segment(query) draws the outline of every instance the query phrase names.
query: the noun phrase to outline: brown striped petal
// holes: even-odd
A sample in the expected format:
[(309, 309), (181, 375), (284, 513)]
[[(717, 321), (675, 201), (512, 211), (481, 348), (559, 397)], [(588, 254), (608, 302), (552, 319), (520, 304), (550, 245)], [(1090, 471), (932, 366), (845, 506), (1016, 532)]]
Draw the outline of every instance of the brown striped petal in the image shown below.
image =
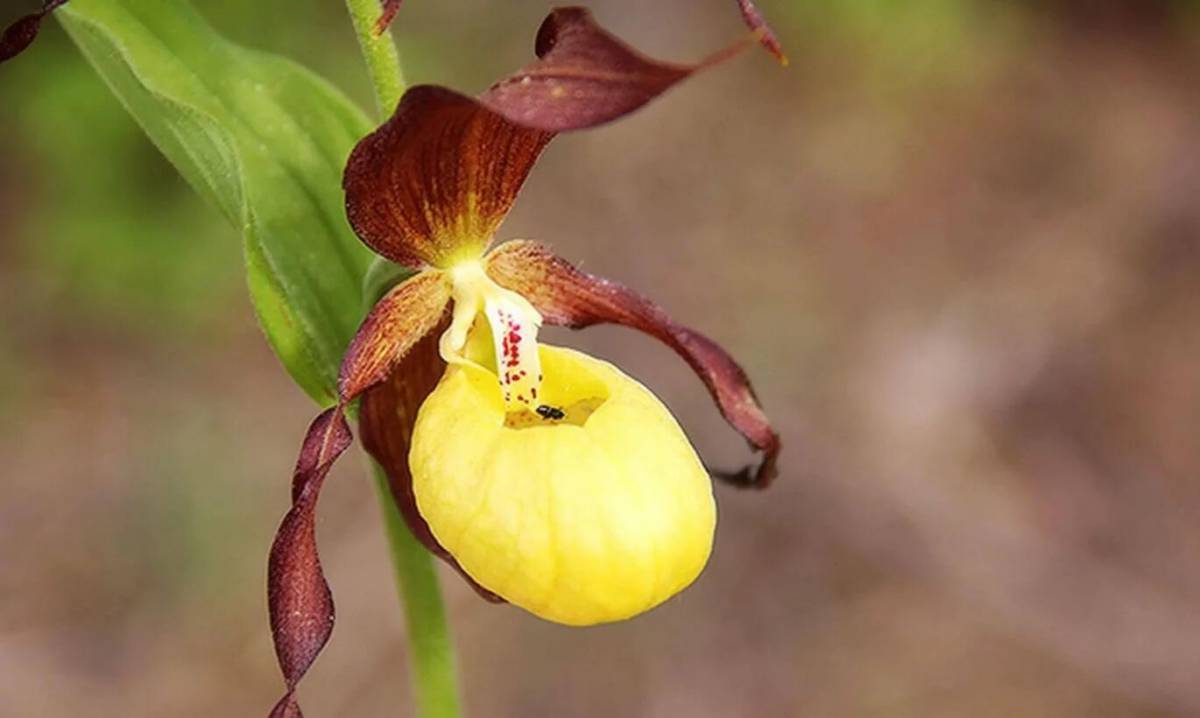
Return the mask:
[(499, 284), (522, 295), (532, 303), (548, 324), (577, 328), (603, 323), (619, 324), (640, 330), (667, 344), (687, 362), (705, 384), (725, 419), (763, 456), (758, 465), (733, 472), (713, 472), (717, 477), (738, 485), (764, 488), (775, 476), (780, 440), (762, 409), (742, 368), (716, 343), (695, 331), (676, 323), (657, 305), (620, 284), (582, 272), (541, 244), (527, 241), (513, 241), (501, 245), (488, 256), (486, 268), (490, 277)]
[(411, 277), (394, 287), (377, 302), (361, 325), (344, 356), (339, 376), (339, 395), (342, 402), (348, 402), (369, 388), (385, 380), (410, 349), (430, 333), (439, 322), (450, 300), (452, 286), (448, 277), (437, 270), (427, 270)]
[(271, 718), (299, 718), (301, 712), (295, 697), (296, 686), (332, 634), (335, 606), (320, 563), (315, 533), (315, 512), (321, 488), (333, 462), (348, 448), (353, 438), (345, 416), (346, 405), (362, 393), (384, 381), (415, 347), (437, 342), (437, 334), (432, 332), (443, 316), (451, 296), (448, 281), (440, 272), (428, 271), (413, 276), (392, 289), (375, 306), (360, 327), (343, 360), (339, 378), (339, 403), (321, 413), (308, 428), (293, 477), (292, 505), (278, 529), (268, 561), (268, 600), (275, 650), (288, 689), (271, 712)]
[(68, 0), (45, 0), (42, 7), (39, 11), (23, 16), (8, 26), (0, 36), (0, 63), (10, 60), (25, 50), (35, 39), (46, 16), (55, 9), (65, 4)]

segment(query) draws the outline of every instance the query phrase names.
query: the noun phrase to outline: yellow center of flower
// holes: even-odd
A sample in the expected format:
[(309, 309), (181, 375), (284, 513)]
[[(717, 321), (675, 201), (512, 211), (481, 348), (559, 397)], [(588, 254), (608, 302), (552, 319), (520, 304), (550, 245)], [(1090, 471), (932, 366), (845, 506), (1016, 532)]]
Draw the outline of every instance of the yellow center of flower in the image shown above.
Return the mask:
[(476, 264), (454, 268), (454, 317), (440, 344), (449, 365), (440, 383), (420, 407), (409, 458), (417, 506), (439, 542), (478, 583), (536, 615), (562, 623), (582, 625), (625, 619), (649, 609), (683, 589), (699, 575), (710, 553), (716, 518), (710, 478), (674, 417), (649, 390), (609, 364), (572, 350), (536, 344), (539, 316), (525, 299), (492, 283)]

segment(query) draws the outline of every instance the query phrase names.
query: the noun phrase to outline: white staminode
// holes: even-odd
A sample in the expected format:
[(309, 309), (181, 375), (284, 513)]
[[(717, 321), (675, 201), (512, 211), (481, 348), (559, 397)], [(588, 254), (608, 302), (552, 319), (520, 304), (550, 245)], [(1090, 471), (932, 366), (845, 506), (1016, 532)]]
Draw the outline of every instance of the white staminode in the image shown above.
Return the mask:
[(497, 374), (506, 404), (510, 411), (533, 410), (538, 406), (538, 393), (542, 379), (536, 334), (543, 320), (534, 307), (522, 296), (498, 285), (488, 277), (478, 261), (459, 265), (450, 270), (453, 285), (452, 296), (454, 303), (452, 323), (440, 340), (439, 349), (443, 359), (450, 363), (466, 362), (462, 352), (475, 319), (481, 311), (485, 314), (493, 335)]

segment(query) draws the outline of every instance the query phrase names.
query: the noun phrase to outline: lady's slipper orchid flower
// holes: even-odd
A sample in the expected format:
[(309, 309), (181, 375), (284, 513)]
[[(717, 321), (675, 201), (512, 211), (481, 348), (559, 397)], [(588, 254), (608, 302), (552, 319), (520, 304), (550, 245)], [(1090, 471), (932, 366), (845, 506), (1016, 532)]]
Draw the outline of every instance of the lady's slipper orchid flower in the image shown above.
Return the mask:
[[(353, 230), (375, 253), (418, 271), (384, 295), (366, 317), (342, 360), (336, 405), (321, 413), (309, 427), (293, 477), (292, 503), (272, 546), (269, 567), (269, 602), (275, 647), (288, 688), (271, 715), (300, 716), (294, 688), (330, 636), (335, 611), (317, 554), (314, 519), (318, 495), (330, 467), (352, 442), (345, 410), (357, 399), (364, 445), (387, 471), (393, 494), (410, 527), (424, 545), (458, 569), (482, 595), (563, 624), (586, 625), (625, 619), (658, 605), (689, 585), (701, 572), (711, 551), (716, 516), (709, 474), (674, 417), (651, 391), (612, 365), (572, 350), (538, 343), (542, 323), (578, 328), (600, 323), (617, 323), (649, 333), (675, 350), (702, 379), (726, 420), (763, 456), (756, 467), (718, 476), (741, 486), (765, 487), (774, 476), (779, 442), (740, 367), (713, 341), (676, 323), (651, 302), (619, 284), (581, 272), (540, 244), (517, 240), (492, 248), (494, 237), (537, 158), (557, 133), (600, 125), (634, 111), (698, 70), (725, 60), (747, 45), (742, 43), (691, 66), (647, 59), (598, 26), (582, 7), (553, 10), (536, 34), (535, 61), (474, 98), (437, 86), (417, 86), (405, 93), (391, 118), (354, 148), (343, 176), (348, 217)], [(43, 0), (42, 9), (19, 19), (0, 34), (0, 63), (13, 58), (33, 42), (46, 16), (68, 0)], [(764, 48), (786, 64), (779, 43), (750, 0), (737, 0), (744, 19)], [(384, 0), (380, 31), (396, 12), (400, 0)]]
[(739, 366), (714, 342), (673, 322), (654, 304), (616, 283), (582, 273), (538, 243), (516, 240), (491, 249), (493, 238), (539, 154), (558, 132), (599, 125), (633, 111), (697, 70), (732, 55), (740, 46), (695, 65), (668, 64), (645, 58), (600, 28), (583, 8), (553, 10), (536, 35), (537, 60), (474, 98), (438, 86), (415, 86), (404, 95), (391, 119), (355, 146), (343, 175), (349, 224), (378, 255), (420, 271), (389, 291), (368, 314), (342, 361), (338, 404), (322, 413), (308, 430), (293, 479), (293, 503), (271, 548), (269, 598), (276, 649), (289, 688), (273, 715), (299, 715), (293, 690), (332, 631), (333, 603), (317, 557), (313, 520), (318, 494), (330, 466), (352, 441), (345, 410), (358, 397), (364, 445), (387, 470), (396, 500), (422, 543), (458, 568), (487, 597), (506, 600), (549, 620), (581, 626), (631, 617), (664, 601), (694, 581), (708, 560), (716, 524), (709, 473), (671, 413), (649, 390), (613, 366), (579, 352), (538, 343), (542, 323), (575, 327), (607, 322), (635, 327), (667, 343), (699, 373), (726, 419), (764, 454), (759, 466), (728, 477), (743, 485), (764, 486), (773, 477), (779, 443)]

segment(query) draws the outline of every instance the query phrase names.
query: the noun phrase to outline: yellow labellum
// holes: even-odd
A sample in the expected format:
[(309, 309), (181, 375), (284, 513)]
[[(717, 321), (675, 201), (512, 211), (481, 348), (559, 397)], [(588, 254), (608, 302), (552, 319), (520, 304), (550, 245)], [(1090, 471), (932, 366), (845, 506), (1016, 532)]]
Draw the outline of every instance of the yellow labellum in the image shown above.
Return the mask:
[[(611, 365), (573, 350), (536, 344), (542, 374), (538, 404), (530, 409), (505, 401), (493, 360), (461, 358), (449, 364), (439, 385), (420, 407), (409, 459), (417, 505), (437, 539), (478, 583), (540, 617), (565, 624), (585, 625), (625, 619), (652, 608), (686, 587), (700, 574), (710, 554), (716, 518), (710, 478), (674, 417), (649, 390)], [(491, 344), (488, 324), (475, 324), (470, 343)]]

